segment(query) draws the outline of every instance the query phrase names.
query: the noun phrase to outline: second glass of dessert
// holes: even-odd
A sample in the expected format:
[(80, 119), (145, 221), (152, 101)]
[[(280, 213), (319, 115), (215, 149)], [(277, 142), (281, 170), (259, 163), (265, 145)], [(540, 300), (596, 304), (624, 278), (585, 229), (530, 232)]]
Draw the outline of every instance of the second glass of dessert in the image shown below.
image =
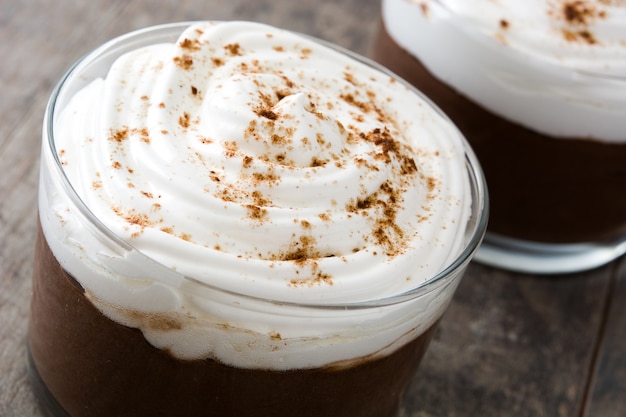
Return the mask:
[(490, 264), (515, 270), (540, 273), (559, 273), (579, 271), (604, 264), (626, 253), (626, 7), (619, 1), (475, 0), (382, 0), (383, 25), (374, 52), (376, 59), (419, 88), (447, 113), (462, 131), (476, 152), (485, 172), (490, 193), (491, 214), (488, 233), (476, 259)]

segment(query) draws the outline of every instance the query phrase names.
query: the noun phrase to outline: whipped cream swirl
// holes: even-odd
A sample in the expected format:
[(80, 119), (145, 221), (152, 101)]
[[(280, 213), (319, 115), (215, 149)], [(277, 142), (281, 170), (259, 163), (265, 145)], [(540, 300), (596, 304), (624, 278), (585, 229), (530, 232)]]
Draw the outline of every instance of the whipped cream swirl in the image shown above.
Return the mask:
[[(466, 246), (466, 228), (472, 205), (463, 139), (451, 123), (405, 84), (317, 41), (264, 25), (244, 22), (219, 23), (201, 22), (189, 26), (175, 43), (148, 45), (117, 58), (105, 77), (95, 80), (75, 94), (58, 119), (54, 131), (57, 156), (72, 187), (95, 216), (114, 233), (177, 276), (239, 294), (288, 303), (349, 304), (386, 297), (415, 288), (451, 264)], [(255, 325), (232, 305), (242, 303), (221, 295), (223, 307), (182, 288), (189, 284), (158, 271), (152, 273), (130, 266), (103, 248), (92, 249), (64, 202), (44, 202), (42, 224), (55, 255), (111, 319), (142, 329), (152, 343), (184, 358), (216, 356), (225, 362), (241, 364), (241, 355), (229, 350), (252, 342), (230, 343), (227, 354), (211, 345), (213, 332), (241, 329), (241, 338), (253, 331), (268, 334), (268, 341), (305, 340), (330, 332), (345, 341), (355, 324), (363, 322), (363, 313), (356, 313), (338, 329), (326, 322), (303, 330), (301, 318), (269, 317)], [(297, 365), (316, 366), (389, 347), (397, 338), (426, 330), (449, 300), (444, 296), (423, 323), (413, 321), (390, 336), (374, 326), (380, 342), (372, 344), (359, 333), (360, 349), (344, 342), (341, 353)], [(168, 315), (183, 323), (163, 331), (127, 311)], [(275, 361), (256, 356), (246, 366), (277, 366)], [(87, 257), (94, 259), (91, 270), (104, 269), (98, 276), (84, 270)], [(56, 226), (63, 238), (50, 237)], [(289, 361), (279, 366), (295, 366)]]
[(396, 42), (420, 60), (434, 75), (496, 114), (551, 136), (590, 138), (610, 142), (626, 142), (626, 95), (622, 93), (626, 87), (626, 4), (623, 0), (523, 0), (383, 0), (383, 14), (386, 28)]

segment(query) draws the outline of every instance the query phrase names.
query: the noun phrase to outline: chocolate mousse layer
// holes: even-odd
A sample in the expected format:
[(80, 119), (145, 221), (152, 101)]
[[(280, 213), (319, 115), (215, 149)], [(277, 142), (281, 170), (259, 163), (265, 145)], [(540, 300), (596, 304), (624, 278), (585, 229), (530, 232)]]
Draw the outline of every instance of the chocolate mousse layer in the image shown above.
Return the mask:
[(504, 119), (486, 110), (438, 80), (415, 58), (395, 43), (381, 25), (374, 48), (373, 58), (415, 86), (436, 103), (455, 123), (467, 138), (477, 155), (484, 170), (490, 195), (490, 220), (488, 230), (493, 233), (524, 240), (549, 243), (565, 243), (596, 242), (616, 238), (626, 233), (626, 131), (623, 144), (609, 144), (598, 140), (575, 138), (553, 138), (533, 131)]
[(225, 365), (210, 359), (189, 361), (179, 360), (149, 344), (138, 330), (120, 325), (101, 314), (85, 296), (82, 288), (57, 262), (40, 230), (37, 243), (29, 335), (29, 345), (35, 373), (35, 385), (38, 374), (48, 392), (71, 417), (155, 417), (159, 416), (176, 417), (253, 417), (394, 417), (406, 387), (405, 383), (415, 371), (433, 334), (435, 325), (413, 341), (386, 357), (377, 359), (357, 358), (351, 363), (315, 369), (280, 371), (242, 369)]

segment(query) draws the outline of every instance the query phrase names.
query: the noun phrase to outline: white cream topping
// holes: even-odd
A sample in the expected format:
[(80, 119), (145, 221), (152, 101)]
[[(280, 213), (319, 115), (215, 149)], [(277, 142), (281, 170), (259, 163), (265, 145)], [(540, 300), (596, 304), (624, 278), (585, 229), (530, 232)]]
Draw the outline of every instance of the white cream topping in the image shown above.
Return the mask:
[[(467, 244), (466, 227), (473, 205), (463, 140), (452, 124), (404, 84), (345, 55), (306, 38), (264, 25), (244, 22), (218, 23), (202, 22), (186, 28), (175, 43), (162, 43), (141, 47), (117, 59), (104, 78), (98, 78), (77, 93), (59, 110), (54, 131), (57, 155), (71, 184), (91, 212), (108, 228), (137, 250), (122, 250), (93, 235), (69, 200), (42, 186), (40, 205), (42, 226), (56, 259), (83, 285), (94, 304), (110, 318), (140, 329), (152, 344), (184, 359), (211, 357), (232, 365), (281, 369), (320, 366), (361, 356), (387, 353), (424, 331), (441, 315), (455, 286), (438, 289), (405, 305), (356, 310), (310, 309), (284, 303), (348, 304), (378, 299), (417, 287), (452, 263)], [(276, 301), (269, 303), (231, 294), (227, 291)]]
[(437, 77), (496, 114), (546, 134), (554, 136), (593, 138), (609, 142), (626, 142), (626, 55), (626, 0), (497, 0), (383, 0), (383, 15), (386, 29), (398, 44), (415, 56)]

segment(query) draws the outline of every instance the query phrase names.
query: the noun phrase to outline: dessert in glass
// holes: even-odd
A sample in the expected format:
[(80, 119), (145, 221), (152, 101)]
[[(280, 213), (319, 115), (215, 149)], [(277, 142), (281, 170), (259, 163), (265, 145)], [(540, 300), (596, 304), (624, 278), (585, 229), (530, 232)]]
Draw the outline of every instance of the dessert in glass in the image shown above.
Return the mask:
[(382, 0), (383, 27), (376, 40), (374, 55), (376, 59), (424, 92), (457, 124), (477, 154), (485, 173), (489, 189), (491, 210), (487, 236), (475, 259), (489, 264), (515, 270), (548, 274), (580, 271), (602, 265), (626, 253), (626, 74), (626, 9), (620, 1), (474, 0)]
[(66, 75), (52, 94), (44, 121), (39, 204), (40, 225), (35, 262), (29, 338), (30, 377), (40, 402), (53, 416), (206, 416), (235, 417), (257, 416), (392, 417), (399, 411), (403, 394), (487, 226), (485, 180), (470, 147), (449, 119), (412, 87), (367, 60), (339, 48), (302, 35), (252, 22), (185, 22), (147, 28), (110, 41), (80, 60)]

